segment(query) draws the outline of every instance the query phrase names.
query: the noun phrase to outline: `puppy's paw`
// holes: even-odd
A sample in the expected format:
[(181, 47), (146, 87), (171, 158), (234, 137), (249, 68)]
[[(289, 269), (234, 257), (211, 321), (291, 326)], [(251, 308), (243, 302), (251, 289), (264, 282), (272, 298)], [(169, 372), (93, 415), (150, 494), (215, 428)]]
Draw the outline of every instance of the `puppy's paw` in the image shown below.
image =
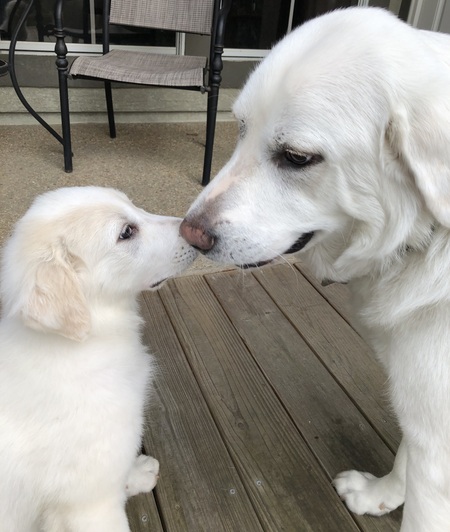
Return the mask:
[(141, 454), (136, 459), (130, 472), (126, 488), (127, 497), (130, 497), (139, 493), (150, 492), (155, 486), (158, 480), (159, 466), (159, 462), (152, 457)]
[(333, 482), (334, 487), (341, 498), (352, 512), (361, 515), (366, 513), (371, 515), (380, 516), (390, 512), (399, 506), (404, 502), (404, 489), (400, 482), (396, 481), (392, 475), (387, 475), (381, 478), (377, 478), (369, 473), (364, 473), (352, 470), (340, 473)]

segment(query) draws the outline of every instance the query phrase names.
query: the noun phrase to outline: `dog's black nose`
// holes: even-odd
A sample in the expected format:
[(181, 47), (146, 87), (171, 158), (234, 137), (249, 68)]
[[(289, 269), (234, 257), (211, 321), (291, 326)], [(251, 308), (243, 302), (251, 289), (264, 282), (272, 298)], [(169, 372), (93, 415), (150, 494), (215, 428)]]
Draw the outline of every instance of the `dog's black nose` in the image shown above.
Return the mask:
[(180, 235), (192, 246), (197, 249), (201, 251), (206, 251), (210, 250), (213, 246), (215, 241), (213, 236), (207, 232), (204, 228), (194, 222), (190, 222), (186, 217), (181, 224), (180, 229)]

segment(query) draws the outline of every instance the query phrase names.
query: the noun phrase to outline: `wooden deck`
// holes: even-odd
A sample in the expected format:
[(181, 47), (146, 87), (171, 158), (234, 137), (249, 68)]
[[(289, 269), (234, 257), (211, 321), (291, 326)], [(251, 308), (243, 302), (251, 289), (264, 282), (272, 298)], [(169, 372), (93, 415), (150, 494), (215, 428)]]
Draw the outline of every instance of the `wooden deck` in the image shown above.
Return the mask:
[(401, 510), (380, 518), (355, 516), (349, 513), (331, 486), (331, 479), (340, 471), (354, 468), (382, 475), (390, 470), (400, 434), (386, 399), (385, 377), (367, 346), (347, 322), (345, 286), (320, 286), (298, 265), (278, 265), (251, 272), (230, 271), (182, 278), (171, 281), (159, 292), (144, 294), (145, 340), (155, 355), (159, 369), (148, 413), (144, 444), (146, 452), (161, 460), (160, 481), (152, 494), (134, 497), (127, 506), (133, 531), (171, 532), (342, 531), (393, 531), (399, 529)]

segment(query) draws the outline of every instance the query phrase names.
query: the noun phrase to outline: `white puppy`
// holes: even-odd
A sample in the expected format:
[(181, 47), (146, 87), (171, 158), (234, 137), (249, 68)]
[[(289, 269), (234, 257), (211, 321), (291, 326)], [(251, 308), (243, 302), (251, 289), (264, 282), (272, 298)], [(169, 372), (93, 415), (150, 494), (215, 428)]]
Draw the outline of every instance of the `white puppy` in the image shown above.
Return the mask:
[(380, 515), (400, 505), (406, 499), (402, 529), (406, 532), (448, 532), (450, 528), (450, 55), (450, 36), (415, 30), (381, 9), (356, 8), (333, 12), (305, 24), (281, 41), (250, 77), (233, 109), (240, 125), (240, 138), (231, 160), (194, 203), (182, 225), (182, 235), (212, 259), (246, 266), (265, 263), (282, 253), (304, 250), (303, 257), (320, 277), (348, 282), (355, 299), (355, 310), (377, 354), (389, 374), (390, 394), (404, 434), (393, 472), (383, 479), (355, 472), (340, 474), (334, 485), (353, 511)]
[(17, 226), (4, 251), (1, 285), (3, 301), (3, 318), (0, 324), (0, 532), (128, 532), (129, 528), (124, 508), (126, 498), (140, 492), (150, 491), (155, 487), (159, 466), (155, 459), (142, 455), (136, 457), (141, 445), (144, 403), (152, 370), (152, 362), (140, 340), (141, 323), (136, 298), (140, 291), (154, 288), (169, 276), (179, 273), (192, 262), (197, 254), (179, 236), (179, 219), (152, 215), (134, 206), (125, 195), (115, 190), (92, 187), (62, 188), (39, 196)]

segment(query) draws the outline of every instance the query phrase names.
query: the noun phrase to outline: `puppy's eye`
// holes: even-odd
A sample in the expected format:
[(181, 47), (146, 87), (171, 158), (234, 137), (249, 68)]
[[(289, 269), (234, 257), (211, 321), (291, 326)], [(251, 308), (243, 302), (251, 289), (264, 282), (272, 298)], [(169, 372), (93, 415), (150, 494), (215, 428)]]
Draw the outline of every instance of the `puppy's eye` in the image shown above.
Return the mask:
[(284, 154), (285, 159), (289, 162), (297, 166), (304, 166), (308, 164), (313, 161), (314, 157), (315, 156), (311, 155), (300, 154), (287, 150), (286, 150)]
[(121, 232), (119, 236), (119, 240), (125, 240), (131, 238), (135, 233), (137, 229), (136, 227), (128, 224), (126, 225), (125, 225)]

